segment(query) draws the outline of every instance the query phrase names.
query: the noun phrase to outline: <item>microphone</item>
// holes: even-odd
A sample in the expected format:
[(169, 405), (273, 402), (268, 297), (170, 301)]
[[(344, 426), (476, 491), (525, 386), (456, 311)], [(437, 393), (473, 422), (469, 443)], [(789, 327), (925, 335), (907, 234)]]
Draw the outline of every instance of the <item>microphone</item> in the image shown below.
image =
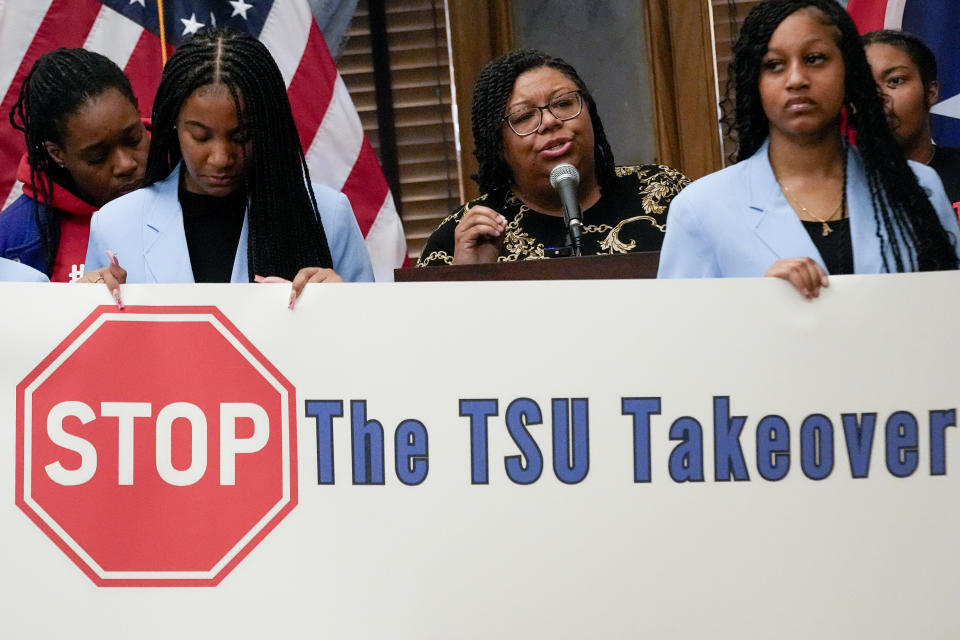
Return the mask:
[(578, 189), (580, 177), (577, 169), (569, 163), (563, 163), (554, 167), (550, 174), (550, 184), (556, 190), (561, 201), (564, 220), (568, 228), (569, 236), (576, 256), (581, 255), (581, 240), (582, 226), (580, 218), (581, 214), (578, 195)]

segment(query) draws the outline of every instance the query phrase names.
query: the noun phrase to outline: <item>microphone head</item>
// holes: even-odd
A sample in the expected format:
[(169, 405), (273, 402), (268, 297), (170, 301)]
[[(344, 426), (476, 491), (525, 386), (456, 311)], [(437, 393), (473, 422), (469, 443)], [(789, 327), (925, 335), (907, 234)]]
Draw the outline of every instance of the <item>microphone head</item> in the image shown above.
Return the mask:
[(568, 180), (572, 181), (573, 186), (578, 186), (580, 177), (577, 169), (571, 164), (565, 162), (554, 167), (550, 174), (550, 184), (556, 190), (562, 181)]

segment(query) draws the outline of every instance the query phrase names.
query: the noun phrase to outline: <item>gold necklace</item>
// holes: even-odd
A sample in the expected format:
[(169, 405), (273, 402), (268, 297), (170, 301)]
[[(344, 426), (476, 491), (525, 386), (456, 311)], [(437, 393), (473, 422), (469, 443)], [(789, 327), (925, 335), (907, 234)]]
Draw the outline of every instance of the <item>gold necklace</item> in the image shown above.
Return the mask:
[(781, 183), (780, 185), (785, 197), (792, 206), (800, 209), (803, 214), (817, 222), (821, 223), (822, 227), (822, 236), (826, 237), (833, 231), (832, 227), (828, 224), (840, 212), (842, 220), (842, 211), (845, 199), (842, 195), (841, 201), (833, 211), (825, 217), (820, 217), (814, 214), (797, 200), (795, 195), (791, 189)]
[(792, 190), (783, 184), (778, 177), (774, 174), (775, 179), (778, 183), (785, 198), (788, 202), (795, 210), (799, 208), (803, 215), (811, 218), (822, 225), (822, 237), (826, 237), (833, 231), (832, 227), (828, 224), (839, 212), (841, 221), (845, 217), (847, 206), (846, 192), (847, 180), (847, 156), (846, 143), (843, 147), (842, 181), (841, 185), (840, 204), (827, 216), (823, 218), (816, 215), (811, 212), (797, 200), (795, 195)]

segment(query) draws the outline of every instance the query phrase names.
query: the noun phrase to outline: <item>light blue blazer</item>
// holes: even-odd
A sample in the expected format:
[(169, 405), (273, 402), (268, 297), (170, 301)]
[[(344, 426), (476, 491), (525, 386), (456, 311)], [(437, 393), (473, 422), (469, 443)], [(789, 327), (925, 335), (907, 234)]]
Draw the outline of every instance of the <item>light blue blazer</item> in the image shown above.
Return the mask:
[(43, 273), (29, 266), (16, 261), (4, 258), (0, 258), (0, 281), (19, 282), (49, 282), (49, 278)]
[[(182, 209), (177, 198), (181, 164), (164, 180), (148, 187), (136, 190), (110, 202), (93, 215), (84, 270), (89, 271), (108, 266), (105, 250), (109, 249), (116, 253), (120, 264), (127, 272), (127, 283), (193, 283), (194, 279), (184, 230)], [(335, 270), (347, 282), (373, 282), (373, 271), (365, 243), (348, 200), (344, 194), (316, 183), (313, 187)], [(241, 283), (249, 282), (247, 255), (248, 220), (245, 215), (230, 282)], [(257, 274), (265, 276), (277, 274)]]
[[(693, 182), (674, 198), (670, 206), (666, 233), (661, 251), (658, 278), (734, 277), (762, 276), (775, 261), (782, 258), (810, 257), (826, 269), (824, 262), (799, 218), (786, 200), (775, 178), (768, 156), (768, 141), (750, 158)], [(871, 197), (861, 156), (855, 148), (850, 147), (847, 160), (847, 197), (855, 273), (882, 273), (884, 269)], [(910, 161), (910, 166), (929, 198), (943, 226), (951, 237), (955, 250), (960, 248), (960, 226), (936, 172), (928, 167)], [(889, 265), (895, 265), (889, 242), (885, 242)]]

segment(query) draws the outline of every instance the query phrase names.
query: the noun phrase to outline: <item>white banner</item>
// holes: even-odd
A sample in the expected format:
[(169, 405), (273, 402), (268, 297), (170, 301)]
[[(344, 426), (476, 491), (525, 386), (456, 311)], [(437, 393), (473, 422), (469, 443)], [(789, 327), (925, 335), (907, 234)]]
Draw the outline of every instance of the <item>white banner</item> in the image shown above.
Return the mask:
[(0, 523), (0, 633), (5, 637), (227, 637), (450, 638), (955, 637), (957, 633), (960, 444), (957, 440), (960, 273), (835, 277), (820, 299), (808, 302), (779, 280), (521, 282), (311, 286), (292, 312), (284, 285), (125, 286), (122, 312), (99, 286), (2, 284), (0, 327)]

